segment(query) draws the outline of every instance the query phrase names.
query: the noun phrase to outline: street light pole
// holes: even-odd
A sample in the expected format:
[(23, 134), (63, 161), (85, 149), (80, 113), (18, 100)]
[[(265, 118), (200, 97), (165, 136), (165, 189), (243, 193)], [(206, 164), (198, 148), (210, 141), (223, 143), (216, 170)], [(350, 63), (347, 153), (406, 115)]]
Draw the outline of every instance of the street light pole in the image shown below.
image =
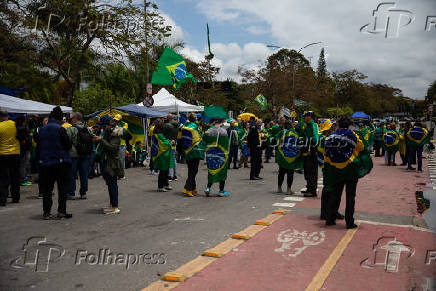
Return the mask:
[(148, 40), (147, 21), (147, 0), (144, 0), (144, 25), (145, 39), (145, 43), (146, 61), (146, 84), (150, 83), (149, 82), (149, 71), (148, 52)]

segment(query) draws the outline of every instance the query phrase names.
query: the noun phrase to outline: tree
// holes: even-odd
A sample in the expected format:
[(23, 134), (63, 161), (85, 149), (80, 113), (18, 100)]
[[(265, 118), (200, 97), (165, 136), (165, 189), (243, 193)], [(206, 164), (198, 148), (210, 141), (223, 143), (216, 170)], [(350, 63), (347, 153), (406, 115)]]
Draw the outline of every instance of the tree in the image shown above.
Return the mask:
[(436, 79), (430, 86), (427, 91), (426, 100), (429, 104), (432, 104), (436, 99)]
[[(157, 6), (147, 2), (147, 6), (152, 6), (153, 10), (147, 13), (147, 17), (145, 22), (141, 9), (134, 5), (132, 0), (124, 0), (112, 1), (113, 5), (101, 3), (97, 0), (80, 1), (76, 0), (36, 0), (22, 1), (8, 0), (6, 6), (0, 14), (3, 23), (9, 26), (14, 35), (22, 39), (30, 39), (37, 53), (36, 63), (39, 67), (53, 72), (67, 83), (69, 91), (66, 102), (68, 105), (72, 105), (74, 93), (79, 87), (82, 73), (94, 65), (114, 61), (124, 63), (128, 61), (128, 57), (141, 50), (145, 45), (146, 37), (150, 42), (161, 40), (169, 35), (171, 27), (165, 25), (164, 21), (157, 11)], [(11, 27), (12, 22), (16, 25)]]
[(317, 72), (317, 76), (319, 79), (323, 79), (326, 77), (327, 73), (325, 57), (325, 52), (323, 47), (322, 49), (319, 57), (318, 64)]

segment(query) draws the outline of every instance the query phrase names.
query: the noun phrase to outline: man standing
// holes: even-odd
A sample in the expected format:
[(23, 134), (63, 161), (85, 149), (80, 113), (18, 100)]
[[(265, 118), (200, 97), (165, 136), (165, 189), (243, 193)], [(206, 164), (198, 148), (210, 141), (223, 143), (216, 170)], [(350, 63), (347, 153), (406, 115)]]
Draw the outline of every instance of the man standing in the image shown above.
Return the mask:
[(230, 140), (230, 147), (229, 158), (228, 167), (230, 170), (231, 166), (232, 161), (233, 163), (233, 169), (238, 169), (237, 163), (238, 161), (238, 157), (239, 143), (240, 143), (239, 139), (238, 128), (235, 127), (235, 121), (232, 120), (230, 123), (230, 127), (228, 128), (227, 129), (227, 134)]
[[(370, 168), (361, 175), (360, 170), (361, 161), (360, 154), (364, 149), (364, 144), (356, 133), (349, 129), (351, 122), (348, 118), (344, 117), (338, 121), (339, 129), (326, 138), (325, 145), (324, 181), (324, 189), (323, 196), (325, 195), (327, 205), (326, 212), (326, 225), (335, 225), (341, 198), (344, 186), (346, 187), (346, 209), (345, 213), (346, 227), (348, 229), (356, 228), (354, 221), (354, 217), (355, 199), (358, 179), (369, 173)], [(369, 157), (369, 150), (367, 154)]]
[(72, 126), (67, 129), (67, 133), (72, 143), (72, 147), (69, 153), (72, 159), (72, 165), (71, 170), (72, 172), (70, 189), (68, 199), (72, 200), (76, 199), (75, 193), (76, 189), (76, 184), (77, 172), (79, 172), (80, 182), (80, 199), (86, 199), (87, 189), (88, 191), (88, 180), (90, 164), (90, 158), (93, 151), (93, 141), (92, 136), (87, 127), (84, 126), (82, 114), (79, 112), (73, 112), (71, 118), (71, 122)]
[(39, 155), (40, 175), (39, 179), (40, 187), (43, 197), (43, 218), (46, 220), (54, 218), (51, 214), (52, 200), (52, 195), (55, 181), (57, 183), (58, 189), (58, 213), (55, 219), (67, 219), (73, 216), (66, 212), (66, 207), (67, 195), (70, 189), (71, 175), (71, 158), (69, 152), (71, 148), (71, 142), (66, 132), (65, 128), (61, 127), (62, 117), (63, 113), (60, 107), (58, 106), (51, 111), (48, 123), (39, 131), (38, 140)]
[(251, 159), (250, 180), (258, 180), (263, 179), (259, 176), (261, 169), (261, 153), (262, 155), (261, 146), (261, 135), (260, 131), (262, 122), (261, 118), (254, 122), (254, 118), (250, 118), (250, 126), (248, 135), (247, 140), (248, 146), (250, 153)]
[(168, 172), (168, 179), (171, 180), (177, 181), (177, 171), (176, 150), (178, 134), (178, 129), (179, 125), (172, 114), (168, 114), (167, 117), (166, 122), (163, 126), (162, 130), (165, 137), (167, 139), (171, 142), (171, 152), (172, 158), (175, 162), (171, 165), (174, 165), (173, 170), (173, 175), (170, 174), (171, 167)]
[(116, 114), (114, 118), (115, 121), (117, 126), (123, 129), (122, 130), (123, 135), (121, 136), (121, 140), (119, 152), (121, 154), (119, 154), (123, 168), (124, 170), (125, 168), (126, 146), (126, 140), (128, 127), (128, 123), (122, 121), (122, 117), (121, 114)]
[(317, 195), (318, 166), (317, 157), (317, 148), (319, 141), (319, 136), (318, 127), (314, 120), (315, 116), (312, 111), (304, 112), (304, 124), (301, 125), (300, 130), (300, 134), (303, 138), (304, 144), (303, 155), (304, 171), (304, 175), (306, 182), (306, 190), (301, 192), (304, 193), (304, 197), (316, 197)]
[(8, 112), (0, 109), (0, 187), (0, 206), (6, 206), (7, 199), (9, 192), (9, 185), (13, 203), (18, 203), (20, 199), (20, 144), (17, 138), (17, 129), (14, 121), (8, 119)]
[(413, 162), (416, 157), (418, 167), (417, 172), (422, 173), (422, 154), (424, 145), (429, 142), (430, 136), (427, 129), (423, 128), (421, 122), (415, 122), (414, 127), (409, 130), (406, 137), (407, 139), (407, 147), (409, 152), (408, 155), (408, 166), (407, 170), (416, 170), (412, 166)]

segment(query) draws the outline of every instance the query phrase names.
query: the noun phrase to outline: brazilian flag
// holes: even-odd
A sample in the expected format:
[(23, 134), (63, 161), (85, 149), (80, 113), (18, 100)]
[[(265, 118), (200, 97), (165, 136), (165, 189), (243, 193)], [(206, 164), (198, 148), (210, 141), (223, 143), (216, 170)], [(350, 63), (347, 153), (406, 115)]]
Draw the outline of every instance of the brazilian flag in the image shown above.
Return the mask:
[(196, 123), (192, 122), (188, 122), (182, 127), (181, 132), (181, 142), (183, 151), (187, 160), (198, 159), (203, 159), (203, 147), (201, 143), (202, 139), (201, 133)]
[(260, 94), (255, 97), (255, 101), (259, 103), (262, 111), (266, 109), (267, 107), (267, 99), (261, 94)]
[(163, 134), (159, 133), (160, 134), (156, 134), (152, 137), (151, 154), (154, 167), (160, 170), (166, 171), (170, 168), (171, 162), (171, 144), (170, 140), (166, 139)]
[(394, 152), (398, 151), (399, 144), (400, 138), (397, 132), (393, 130), (389, 130), (383, 135), (384, 145), (385, 150), (390, 152)]
[(364, 148), (363, 143), (359, 137), (356, 133), (348, 129), (339, 129), (326, 138), (325, 145), (325, 163), (339, 169), (343, 169), (353, 162), (354, 160)]
[(299, 136), (297, 132), (293, 129), (283, 130), (278, 134), (278, 142), (277, 155), (276, 160), (280, 167), (283, 168), (296, 170), (302, 168), (301, 149), (299, 142)]
[(365, 149), (369, 148), (369, 146), (372, 134), (368, 126), (367, 126), (360, 128), (360, 137), (362, 141), (364, 144)]
[(196, 81), (192, 75), (187, 73), (186, 63), (182, 56), (181, 56), (166, 46), (158, 62), (157, 70), (153, 72), (152, 79), (152, 84), (163, 85), (173, 85), (174, 90), (179, 89), (181, 85), (187, 81), (190, 77), (195, 83)]
[(206, 135), (202, 138), (205, 145), (206, 162), (208, 170), (208, 182), (211, 183), (225, 181), (227, 177), (228, 165), (229, 151), (228, 153), (229, 145), (230, 141), (228, 135), (220, 136), (210, 136)]
[(407, 134), (407, 141), (408, 145), (415, 148), (423, 145), (429, 142), (430, 137), (428, 133), (427, 129), (420, 127), (414, 126), (416, 127), (411, 128)]

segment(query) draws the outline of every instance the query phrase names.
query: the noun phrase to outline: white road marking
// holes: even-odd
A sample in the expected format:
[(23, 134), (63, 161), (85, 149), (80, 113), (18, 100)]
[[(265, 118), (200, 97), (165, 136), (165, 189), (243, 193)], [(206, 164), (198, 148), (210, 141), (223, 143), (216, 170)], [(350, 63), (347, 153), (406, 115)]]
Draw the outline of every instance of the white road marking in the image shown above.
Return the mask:
[(428, 232), (435, 233), (435, 232), (430, 229), (423, 228), (412, 225), (393, 224), (389, 223), (379, 222), (363, 220), (356, 220), (356, 222), (368, 224), (374, 225), (385, 226), (401, 227), (406, 228), (411, 228), (415, 230)]
[(274, 203), (273, 206), (276, 207), (288, 207), (290, 208), (295, 206), (297, 204), (295, 203)]
[(288, 229), (279, 233), (277, 237), (277, 242), (282, 244), (280, 247), (275, 249), (274, 251), (282, 254), (282, 256), (288, 259), (290, 258), (294, 258), (301, 254), (304, 250), (310, 246), (320, 245), (325, 239), (325, 231), (315, 232), (310, 233), (306, 231), (299, 231), (295, 229)]
[(174, 221), (202, 221), (205, 219), (199, 218), (193, 218), (187, 217), (185, 218), (175, 218)]
[(304, 200), (304, 198), (302, 197), (286, 197), (282, 200), (289, 201), (300, 202)]

